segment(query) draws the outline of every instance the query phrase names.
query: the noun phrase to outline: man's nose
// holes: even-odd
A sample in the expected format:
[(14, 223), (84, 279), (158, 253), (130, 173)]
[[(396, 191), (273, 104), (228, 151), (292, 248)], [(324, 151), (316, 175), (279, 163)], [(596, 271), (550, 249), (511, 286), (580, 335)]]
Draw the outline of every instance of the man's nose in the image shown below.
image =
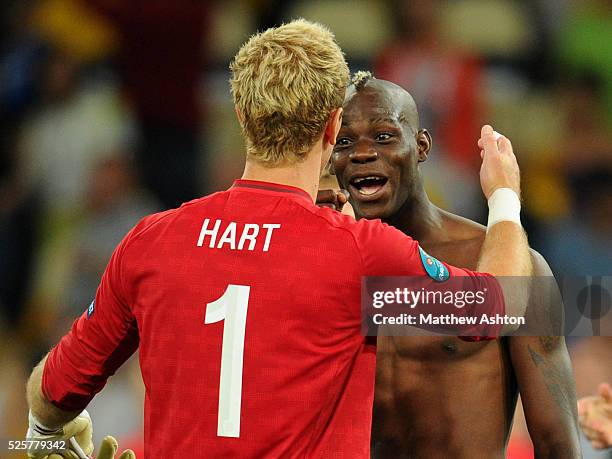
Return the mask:
[(362, 148), (357, 148), (349, 155), (349, 159), (354, 163), (366, 163), (374, 161), (377, 159), (378, 155), (375, 149), (368, 147), (364, 147)]

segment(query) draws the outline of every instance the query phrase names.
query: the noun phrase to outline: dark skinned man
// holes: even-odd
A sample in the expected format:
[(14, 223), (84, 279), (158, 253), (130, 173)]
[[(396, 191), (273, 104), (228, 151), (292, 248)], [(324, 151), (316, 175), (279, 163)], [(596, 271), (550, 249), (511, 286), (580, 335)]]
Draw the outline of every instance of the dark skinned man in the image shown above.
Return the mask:
[[(531, 438), (538, 458), (580, 458), (575, 391), (569, 358), (563, 337), (517, 336), (471, 342), (449, 336), (378, 336), (376, 388), (373, 424), (373, 458), (503, 458), (509, 436), (517, 399), (520, 392)], [(375, 79), (366, 72), (358, 72), (347, 92), (342, 124), (332, 158), (332, 166), (341, 188), (347, 189), (357, 218), (380, 218), (417, 240), (429, 255), (458, 266), (475, 269), (486, 232), (484, 226), (438, 208), (430, 202), (424, 189), (419, 167), (427, 158), (432, 146), (431, 135), (419, 126), (417, 109), (413, 99), (405, 90), (390, 82)], [(534, 275), (553, 276), (549, 266), (537, 252), (532, 251)], [(344, 196), (340, 196), (336, 204), (342, 204)]]

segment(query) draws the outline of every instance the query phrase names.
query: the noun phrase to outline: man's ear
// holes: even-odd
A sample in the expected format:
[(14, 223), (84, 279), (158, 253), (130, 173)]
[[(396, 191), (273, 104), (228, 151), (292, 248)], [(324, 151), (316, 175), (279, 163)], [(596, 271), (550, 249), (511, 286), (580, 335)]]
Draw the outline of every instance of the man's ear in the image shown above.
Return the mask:
[(325, 127), (324, 136), (324, 142), (328, 143), (333, 146), (336, 142), (337, 136), (341, 126), (343, 109), (340, 107), (331, 112), (330, 116)]
[(244, 117), (243, 117), (242, 113), (238, 107), (239, 106), (235, 105), (235, 112), (238, 119), (241, 125), (243, 124)]
[(427, 160), (429, 152), (431, 151), (432, 145), (432, 138), (430, 134), (426, 129), (422, 129), (417, 132), (416, 136), (416, 140), (418, 151), (417, 155), (418, 157), (418, 162), (423, 162)]

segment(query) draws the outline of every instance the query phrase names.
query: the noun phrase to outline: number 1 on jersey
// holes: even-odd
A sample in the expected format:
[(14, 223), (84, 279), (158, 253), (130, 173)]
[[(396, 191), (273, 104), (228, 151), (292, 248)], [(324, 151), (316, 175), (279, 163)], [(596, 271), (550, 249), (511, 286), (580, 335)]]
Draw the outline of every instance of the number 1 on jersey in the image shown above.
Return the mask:
[(207, 304), (205, 316), (205, 324), (211, 324), (224, 320), (220, 375), (220, 382), (218, 412), (218, 436), (239, 438), (240, 432), (240, 418), (242, 394), (242, 380), (244, 345), (247, 313), (250, 290), (250, 286), (229, 284), (223, 295), (215, 301)]

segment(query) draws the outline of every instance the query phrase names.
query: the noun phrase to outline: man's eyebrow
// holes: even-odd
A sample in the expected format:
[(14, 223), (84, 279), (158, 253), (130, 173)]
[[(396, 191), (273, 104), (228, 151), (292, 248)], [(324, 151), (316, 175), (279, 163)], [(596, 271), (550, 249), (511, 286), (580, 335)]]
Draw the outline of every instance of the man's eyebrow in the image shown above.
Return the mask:
[(377, 124), (386, 123), (397, 124), (401, 122), (401, 117), (400, 115), (400, 119), (389, 117), (380, 117), (372, 118), (368, 121), (372, 124)]

